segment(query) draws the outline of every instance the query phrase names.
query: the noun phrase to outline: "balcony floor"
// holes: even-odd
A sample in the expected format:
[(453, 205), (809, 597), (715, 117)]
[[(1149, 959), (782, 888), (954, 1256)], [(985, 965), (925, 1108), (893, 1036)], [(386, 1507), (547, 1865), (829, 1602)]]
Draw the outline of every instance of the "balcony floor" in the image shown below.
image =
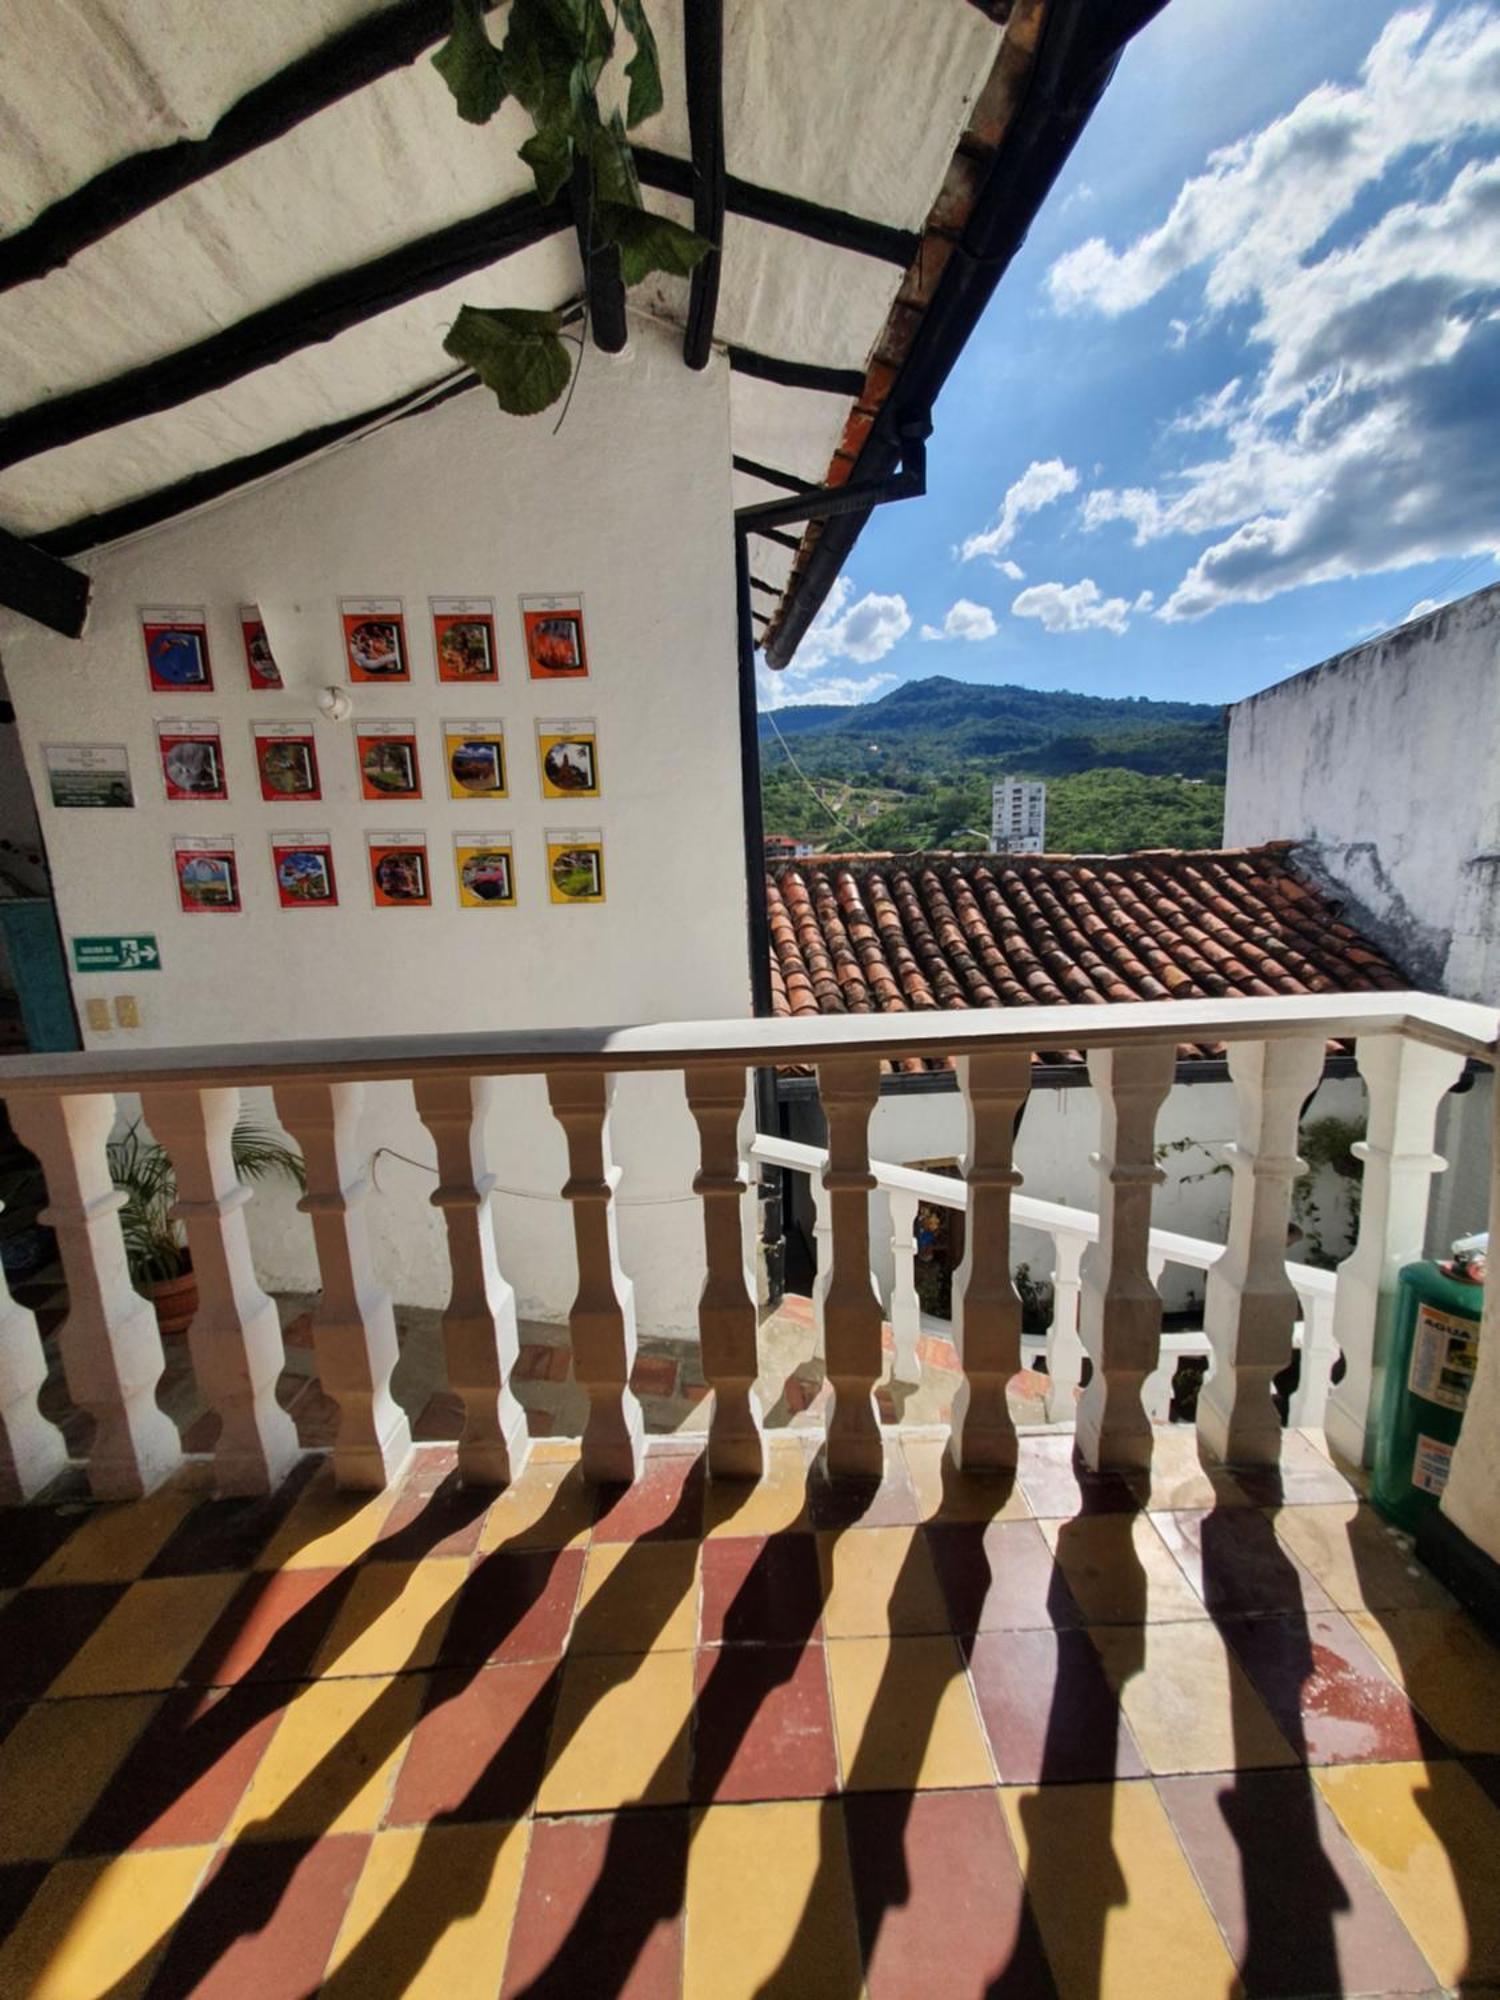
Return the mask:
[(999, 1489), (945, 1473), (940, 1437), (892, 1433), (880, 1489), (854, 1496), (809, 1472), (811, 1437), (783, 1432), (757, 1489), (707, 1488), (691, 1441), (656, 1440), (639, 1484), (601, 1497), (580, 1482), (574, 1446), (541, 1440), (523, 1481), (499, 1498), (458, 1491), (448, 1448), (423, 1449), (396, 1490), (341, 1498), (317, 1459), (271, 1501), (210, 1501), (183, 1481), (139, 1504), (18, 1509), (0, 1520), (0, 1995), (388, 1995), (926, 1995), (1177, 1995), (1478, 1992), (1500, 1976), (1500, 1660), (1308, 1436), (1289, 1434), (1281, 1476), (1235, 1478), (1199, 1468), (1190, 1432), (1161, 1430), (1150, 1482), (1078, 1478), (1067, 1434), (1026, 1435), (1018, 1480)]

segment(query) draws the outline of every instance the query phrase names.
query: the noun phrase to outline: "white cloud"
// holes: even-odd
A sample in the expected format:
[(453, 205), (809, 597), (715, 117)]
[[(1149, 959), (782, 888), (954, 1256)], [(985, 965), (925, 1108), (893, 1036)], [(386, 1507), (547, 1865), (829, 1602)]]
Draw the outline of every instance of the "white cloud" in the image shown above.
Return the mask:
[(1076, 489), (1079, 480), (1076, 469), (1055, 458), (1047, 461), (1033, 461), (1006, 492), (994, 521), (988, 528), (967, 538), (961, 546), (960, 557), (966, 562), (980, 556), (988, 557), (1004, 570), (1007, 566), (998, 560), (1014, 538), (1024, 517), (1036, 512)]
[(903, 596), (869, 592), (852, 604), (853, 582), (847, 575), (839, 576), (785, 671), (800, 678), (816, 672), (832, 661), (846, 658), (867, 666), (885, 657), (910, 629), (912, 620)]
[(1428, 597), (1420, 600), (1411, 607), (1399, 622), (1405, 624), (1424, 617), (1439, 608), (1443, 600)]
[(994, 561), (994, 567), (1010, 581), (1020, 581), (1025, 577), (1025, 572), (1021, 565), (1009, 558), (999, 558)]
[(1104, 597), (1096, 583), (1089, 577), (1073, 585), (1051, 582), (1032, 585), (1018, 594), (1010, 607), (1014, 616), (1038, 619), (1048, 633), (1078, 632), (1100, 627), (1119, 635), (1127, 631), (1131, 604), (1123, 597)]
[(1174, 317), (1169, 320), (1169, 347), (1174, 350), (1180, 350), (1185, 347), (1190, 333), (1190, 324), (1185, 320)]
[[(1200, 399), (1170, 425), (1168, 436), (1214, 436), (1209, 455), (1183, 463), (1160, 487), (1096, 488), (1083, 500), (1085, 530), (1126, 523), (1138, 546), (1173, 534), (1208, 540), (1154, 615), (1174, 623), (1313, 583), (1479, 553), (1494, 546), (1500, 522), (1500, 160), (1467, 158), (1455, 170), (1445, 150), (1453, 141), (1500, 128), (1500, 11), (1468, 8), (1433, 27), (1431, 12), (1400, 15), (1386, 27), (1353, 86), (1320, 86), (1284, 117), (1209, 162), (1208, 172), (1186, 184), (1161, 227), (1120, 253), (1090, 244), (1055, 266), (1048, 281), (1060, 306), (1119, 314), (1191, 267), (1204, 266), (1204, 302), (1211, 313), (1232, 303), (1251, 308), (1247, 336), (1263, 353), (1261, 370)], [(1405, 155), (1419, 156), (1423, 198), (1402, 200), (1351, 230), (1334, 231), (1386, 171)]]
[(925, 641), (961, 640), (974, 642), (992, 638), (998, 629), (993, 612), (987, 607), (966, 599), (959, 599), (949, 608), (941, 627), (923, 624), (920, 636)]
[(896, 682), (897, 676), (886, 671), (861, 678), (833, 676), (817, 684), (787, 684), (786, 670), (775, 672), (762, 669), (759, 679), (759, 707), (763, 711), (818, 704), (839, 705), (857, 705), (871, 700)]

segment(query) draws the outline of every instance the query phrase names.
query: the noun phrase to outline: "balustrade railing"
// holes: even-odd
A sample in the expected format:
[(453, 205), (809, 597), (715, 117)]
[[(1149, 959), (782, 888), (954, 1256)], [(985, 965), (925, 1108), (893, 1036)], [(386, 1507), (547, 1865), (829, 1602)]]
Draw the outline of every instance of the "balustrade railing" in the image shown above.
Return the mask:
[[(339, 1410), (332, 1460), (341, 1484), (386, 1483), (410, 1450), (410, 1429), (390, 1390), (397, 1351), (390, 1299), (374, 1274), (366, 1166), (354, 1143), (361, 1085), (404, 1079), (436, 1144), (453, 1285), (442, 1331), (450, 1386), (463, 1409), (460, 1469), (474, 1483), (504, 1484), (524, 1465), (528, 1438), (512, 1388), (517, 1316), (493, 1217), (484, 1125), (510, 1078), (542, 1074), (566, 1143), (578, 1281), (569, 1321), (575, 1374), (589, 1401), (581, 1451), (586, 1476), (617, 1482), (639, 1472), (644, 1424), (630, 1381), (636, 1334), (632, 1286), (619, 1258), (609, 1126), (615, 1077), (635, 1071), (679, 1070), (699, 1138), (704, 1264), (700, 1317), (711, 1473), (753, 1479), (763, 1468), (756, 1315), (739, 1214), (749, 1190), (737, 1138), (752, 1070), (787, 1062), (816, 1067), (830, 1132), (827, 1155), (762, 1137), (756, 1156), (816, 1174), (824, 1209), (818, 1304), (833, 1400), (825, 1441), (829, 1473), (870, 1476), (883, 1460), (876, 1401), (886, 1309), (898, 1315), (897, 1367), (915, 1366), (914, 1294), (905, 1280), (882, 1302), (870, 1277), (870, 1192), (885, 1187), (898, 1242), (914, 1199), (945, 1199), (969, 1212), (968, 1251), (956, 1281), (954, 1323), (963, 1376), (955, 1404), (953, 1452), (969, 1468), (1004, 1469), (1016, 1453), (1004, 1387), (1027, 1349), (1011, 1269), (1011, 1230), (1042, 1229), (1054, 1242), (1054, 1324), (1046, 1338), (1050, 1415), (1070, 1416), (1085, 1354), (1093, 1370), (1078, 1407), (1079, 1447), (1094, 1466), (1142, 1465), (1169, 1355), (1153, 1273), (1170, 1260), (1208, 1271), (1204, 1335), (1214, 1368), (1198, 1416), (1206, 1445), (1238, 1462), (1265, 1463), (1280, 1450), (1269, 1381), (1291, 1358), (1300, 1303), (1305, 1378), (1339, 1347), (1347, 1370), (1327, 1409), (1334, 1440), (1362, 1454), (1381, 1367), (1381, 1334), (1396, 1269), (1420, 1249), (1437, 1105), (1468, 1057), (1494, 1061), (1498, 1019), (1492, 1010), (1412, 993), (801, 1020), (680, 1023), (626, 1028), (12, 1058), (0, 1064), (0, 1096), (45, 1174), (70, 1303), (58, 1340), (70, 1397), (95, 1420), (88, 1471), (98, 1497), (139, 1495), (169, 1476), (182, 1455), (175, 1428), (155, 1405), (164, 1352), (150, 1308), (132, 1287), (105, 1152), (120, 1093), (136, 1094), (174, 1165), (203, 1299), (188, 1341), (201, 1392), (221, 1418), (214, 1473), (227, 1492), (267, 1490), (294, 1450), (273, 1389), (284, 1356), (274, 1314), (254, 1275), (226, 1146), (240, 1088), (271, 1086), (280, 1117), (303, 1151), (323, 1291), (312, 1329), (322, 1386)], [(1353, 1040), (1371, 1098), (1360, 1242), (1338, 1277), (1283, 1265), (1297, 1109), (1331, 1040)], [(1150, 1228), (1154, 1119), (1180, 1043), (1228, 1045), (1239, 1110), (1227, 1248)], [(1084, 1050), (1103, 1111), (1098, 1215), (1018, 1194), (1010, 1144), (1037, 1046)], [(867, 1137), (884, 1057), (954, 1058), (969, 1120), (962, 1182), (871, 1164)], [(0, 1496), (28, 1497), (49, 1484), (63, 1461), (58, 1433), (36, 1411), (41, 1359), (35, 1319), (0, 1292)]]

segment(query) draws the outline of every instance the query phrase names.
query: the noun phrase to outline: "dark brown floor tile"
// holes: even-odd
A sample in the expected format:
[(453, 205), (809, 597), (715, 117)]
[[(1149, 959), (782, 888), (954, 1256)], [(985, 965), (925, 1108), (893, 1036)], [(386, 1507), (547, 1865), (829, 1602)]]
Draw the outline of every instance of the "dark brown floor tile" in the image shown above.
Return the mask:
[(811, 1646), (728, 1646), (699, 1652), (696, 1664), (697, 1692), (691, 1786), (693, 1798), (700, 1803), (830, 1796), (838, 1790), (838, 1769), (823, 1647)]
[(310, 1454), (293, 1468), (286, 1478), (270, 1495), (241, 1498), (205, 1499), (199, 1502), (170, 1536), (143, 1574), (152, 1577), (250, 1569), (321, 1463)]
[(1275, 1996), (1430, 1992), (1439, 1984), (1318, 1792), (1309, 1772), (1253, 1771), (1235, 1775), (1158, 1779), (1157, 1790), (1253, 2000)]
[(702, 1451), (649, 1452), (639, 1479), (631, 1485), (601, 1488), (594, 1541), (644, 1541), (666, 1539), (698, 1539), (702, 1531), (706, 1466)]
[(243, 1680), (292, 1681), (308, 1678), (316, 1654), (355, 1581), (358, 1571), (313, 1568), (260, 1572), (249, 1575), (182, 1675), (189, 1685), (229, 1685)]
[(678, 2000), (682, 1975), (682, 1913), (685, 1891), (689, 1817), (674, 1809), (619, 1814), (607, 1819), (542, 1820), (534, 1826), (505, 1973), (502, 2000), (525, 1994), (528, 2000), (580, 2000), (591, 1993), (619, 2000)]
[(198, 2000), (300, 2000), (318, 1988), (369, 1848), (368, 1835), (339, 1833), (310, 1843), (270, 1842), (236, 1846), (225, 1850), (180, 1922), (149, 1990), (151, 2000), (172, 2000), (189, 1995)]
[(64, 1585), (20, 1592), (0, 1609), (0, 1701), (29, 1700), (44, 1692), (123, 1595), (127, 1585), (120, 1583)]
[(1462, 1760), (1464, 1768), (1481, 1787), (1496, 1806), (1500, 1808), (1500, 1755), (1478, 1755), (1466, 1757)]
[(1014, 1783), (1104, 1780), (1142, 1776), (1146, 1769), (1115, 1696), (1111, 1692), (1098, 1654), (1084, 1631), (982, 1632), (968, 1644), (970, 1670), (979, 1706), (1002, 1782)]
[(1017, 1479), (1034, 1516), (1040, 1519), (1071, 1518), (1079, 1514), (1134, 1511), (1144, 1505), (1148, 1484), (1144, 1478), (1133, 1482), (1117, 1474), (1090, 1472), (1076, 1451), (1072, 1433), (1043, 1433), (1023, 1437), (1019, 1440)]
[(560, 1672), (558, 1664), (540, 1661), (488, 1667), (478, 1671), (437, 1671), (430, 1676), (426, 1701), (399, 1774), (387, 1820), (392, 1825), (422, 1824), (440, 1815), (468, 1821), (519, 1818), (529, 1810), (539, 1785)]
[(1298, 1505), (1331, 1503), (1359, 1498), (1358, 1490), (1316, 1446), (1295, 1430), (1283, 1432), (1280, 1464), (1275, 1467), (1233, 1469), (1232, 1475), (1240, 1487), (1258, 1505)]
[(413, 1438), (419, 1443), (456, 1441), (462, 1434), (465, 1414), (461, 1399), (447, 1390), (438, 1390), (429, 1398), (412, 1425)]
[(20, 1920), (49, 1870), (50, 1864), (46, 1862), (26, 1862), (0, 1865), (0, 1942), (4, 1941)]
[(117, 1853), (129, 1848), (203, 1844), (218, 1840), (248, 1786), (283, 1711), (281, 1695), (267, 1687), (242, 1687), (206, 1693), (185, 1689), (168, 1695), (68, 1845), (72, 1854)]
[(956, 1792), (927, 1791), (909, 1795), (849, 1795), (844, 1807), (869, 2000), (909, 2000), (909, 1996), (939, 1990), (956, 1995), (1002, 1994), (1009, 2000), (1052, 1995), (1055, 1991), (996, 1795), (988, 1789)]
[(556, 1659), (565, 1647), (583, 1570), (584, 1550), (576, 1549), (509, 1553), (500, 1550), (478, 1561), (463, 1584), (437, 1656), (439, 1666), (477, 1666), (505, 1661)]
[(1243, 1614), (1294, 1613), (1332, 1608), (1326, 1592), (1278, 1539), (1268, 1516), (1252, 1506), (1199, 1511), (1161, 1512), (1151, 1518), (1190, 1583), (1211, 1613)]
[(1408, 1761), (1443, 1752), (1436, 1736), (1411, 1707), (1342, 1613), (1327, 1610), (1302, 1617), (1220, 1619), (1220, 1628), (1261, 1698), (1295, 1750), (1313, 1764)]
[(493, 1492), (460, 1484), (455, 1451), (440, 1448), (421, 1450), (369, 1554), (368, 1560), (416, 1561), (424, 1557), (471, 1555), (475, 1550)]
[(0, 1508), (0, 1590), (19, 1589), (88, 1516), (51, 1506), (33, 1505)]
[(820, 1451), (809, 1467), (807, 1494), (811, 1525), (819, 1529), (916, 1525), (922, 1521), (922, 1511), (903, 1452), (893, 1438), (885, 1441), (885, 1475), (878, 1481), (831, 1477), (827, 1468), (826, 1451)]
[(984, 1525), (940, 1524), (928, 1528), (927, 1539), (956, 1634), (965, 1635), (979, 1631), (1078, 1627), (1083, 1617), (1039, 1527), (1029, 1520)]
[(819, 1636), (822, 1595), (816, 1544), (811, 1534), (791, 1532), (768, 1536), (732, 1537), (704, 1542), (702, 1556), (701, 1643), (800, 1645)]

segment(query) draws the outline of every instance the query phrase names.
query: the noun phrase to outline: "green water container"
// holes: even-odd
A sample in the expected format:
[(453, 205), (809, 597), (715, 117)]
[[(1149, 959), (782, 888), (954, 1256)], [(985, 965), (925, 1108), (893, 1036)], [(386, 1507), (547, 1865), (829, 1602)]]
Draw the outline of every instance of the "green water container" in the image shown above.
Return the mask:
[(1412, 1534), (1426, 1516), (1436, 1511), (1447, 1480), (1453, 1447), (1458, 1437), (1474, 1373), (1484, 1293), (1481, 1285), (1447, 1273), (1434, 1262), (1420, 1261), (1402, 1268), (1392, 1342), (1387, 1364), (1371, 1494), (1381, 1514)]

